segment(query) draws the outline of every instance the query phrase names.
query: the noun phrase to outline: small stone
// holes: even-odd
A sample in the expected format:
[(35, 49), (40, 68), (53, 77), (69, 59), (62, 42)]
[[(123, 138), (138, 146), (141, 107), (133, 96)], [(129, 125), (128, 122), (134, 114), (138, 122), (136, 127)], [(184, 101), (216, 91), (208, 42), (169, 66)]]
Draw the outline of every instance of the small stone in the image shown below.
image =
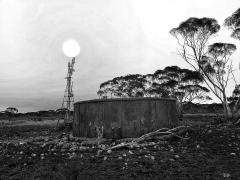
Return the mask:
[(22, 156), (23, 152), (24, 151), (20, 151), (19, 155), (20, 153)]
[(153, 160), (155, 160), (155, 157), (153, 156), (149, 157)]
[(168, 160), (174, 162), (175, 160), (171, 158)]
[(46, 146), (45, 142), (43, 145), (41, 145), (42, 148)]
[(107, 158), (106, 155), (103, 159), (104, 161), (108, 159)]
[(135, 154), (133, 152), (129, 150), (129, 154)]
[(124, 153), (122, 156), (126, 157), (127, 155)]
[(124, 158), (120, 157), (122, 156), (118, 157), (119, 160), (120, 158), (120, 160)]
[(107, 153), (110, 153), (108, 154), (112, 153), (112, 150), (108, 150)]
[(98, 150), (97, 152), (97, 156), (99, 156), (102, 151), (103, 150)]
[(200, 148), (200, 145), (197, 145), (196, 148)]
[(179, 155), (176, 155), (173, 157), (178, 158), (179, 158)]
[(223, 177), (225, 178), (229, 178), (230, 176), (230, 174), (228, 173), (223, 173)]
[(209, 131), (208, 129), (208, 133), (212, 133), (212, 132), (211, 128)]
[(231, 156), (236, 156), (236, 153), (230, 153)]
[(170, 149), (171, 152), (174, 152), (174, 149)]

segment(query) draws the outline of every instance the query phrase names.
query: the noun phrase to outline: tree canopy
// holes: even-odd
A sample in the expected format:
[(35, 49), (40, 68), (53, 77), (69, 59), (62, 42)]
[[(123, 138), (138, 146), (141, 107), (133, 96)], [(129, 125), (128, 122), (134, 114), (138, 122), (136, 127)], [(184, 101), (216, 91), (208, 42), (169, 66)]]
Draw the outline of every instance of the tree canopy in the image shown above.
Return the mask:
[(208, 37), (216, 33), (220, 30), (220, 26), (215, 19), (206, 17), (202, 18), (200, 18), (192, 17), (181, 23), (180, 24), (177, 28), (173, 28), (170, 32), (171, 34), (175, 35), (179, 34), (184, 37), (188, 37), (190, 41), (190, 38), (196, 38), (194, 39), (204, 38)]
[(117, 77), (107, 81), (100, 84), (100, 88), (97, 94), (101, 97), (105, 96), (116, 97), (167, 97), (176, 98), (180, 102), (191, 102), (195, 100), (208, 100), (209, 96), (205, 95), (210, 91), (206, 87), (202, 86), (203, 79), (202, 75), (198, 72), (187, 69), (182, 69), (177, 66), (170, 66), (160, 69), (151, 74), (142, 75), (138, 74), (132, 74), (124, 76)]
[(225, 19), (224, 24), (224, 25), (228, 27), (232, 30), (232, 34), (231, 35), (232, 37), (237, 39), (240, 40), (240, 8), (236, 10), (232, 15)]
[(14, 114), (18, 113), (18, 109), (14, 107), (10, 107), (6, 108), (5, 112), (12, 114)]
[(216, 20), (212, 18), (198, 18), (192, 17), (183, 22), (176, 28), (171, 29), (170, 32), (177, 40), (179, 47), (179, 54), (183, 57), (185, 61), (191, 65), (194, 69), (195, 70), (199, 71), (200, 69), (199, 63), (201, 62), (202, 58), (205, 54), (206, 52), (207, 44), (211, 36), (215, 34), (220, 30), (220, 26)]

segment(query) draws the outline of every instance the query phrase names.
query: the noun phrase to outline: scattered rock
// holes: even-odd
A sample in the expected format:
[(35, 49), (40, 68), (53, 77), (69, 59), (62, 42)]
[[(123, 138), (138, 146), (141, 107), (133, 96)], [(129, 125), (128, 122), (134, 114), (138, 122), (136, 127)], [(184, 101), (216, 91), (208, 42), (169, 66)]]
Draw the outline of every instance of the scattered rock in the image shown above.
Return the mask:
[(229, 178), (230, 176), (230, 174), (228, 173), (223, 173), (223, 177), (225, 178)]
[(180, 156), (178, 155), (174, 155), (174, 156), (177, 160)]
[(112, 153), (112, 150), (108, 150), (107, 152), (108, 154)]
[(129, 150), (129, 154), (135, 154), (133, 152)]

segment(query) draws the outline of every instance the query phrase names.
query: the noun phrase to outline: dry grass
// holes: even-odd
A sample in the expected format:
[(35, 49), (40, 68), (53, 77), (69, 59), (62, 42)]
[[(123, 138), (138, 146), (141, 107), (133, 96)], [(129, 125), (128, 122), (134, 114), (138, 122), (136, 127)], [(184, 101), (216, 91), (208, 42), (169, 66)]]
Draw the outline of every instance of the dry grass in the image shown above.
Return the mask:
[[(19, 120), (15, 121), (1, 120), (0, 122), (0, 126), (48, 126), (46, 125), (51, 126), (56, 126), (58, 121), (57, 119), (54, 120), (48, 119), (40, 121), (26, 120)], [(62, 120), (61, 118), (60, 123), (63, 123), (63, 119)]]

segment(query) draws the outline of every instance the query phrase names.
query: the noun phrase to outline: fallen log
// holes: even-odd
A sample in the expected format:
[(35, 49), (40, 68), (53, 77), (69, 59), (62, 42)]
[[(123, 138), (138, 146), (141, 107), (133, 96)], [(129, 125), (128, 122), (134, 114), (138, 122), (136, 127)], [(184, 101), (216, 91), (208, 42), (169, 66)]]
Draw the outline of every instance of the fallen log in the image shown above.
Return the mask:
[[(180, 126), (172, 129), (166, 128), (159, 129), (153, 132), (148, 133), (143, 135), (138, 138), (134, 138), (131, 142), (123, 142), (121, 143), (105, 149), (106, 150), (110, 150), (124, 148), (131, 148), (149, 146), (151, 143), (155, 145), (156, 143), (155, 144), (152, 142), (153, 140), (158, 142), (167, 141), (173, 138), (187, 139), (181, 136), (189, 131), (189, 126)], [(150, 143), (141, 143), (145, 141), (150, 141)]]

